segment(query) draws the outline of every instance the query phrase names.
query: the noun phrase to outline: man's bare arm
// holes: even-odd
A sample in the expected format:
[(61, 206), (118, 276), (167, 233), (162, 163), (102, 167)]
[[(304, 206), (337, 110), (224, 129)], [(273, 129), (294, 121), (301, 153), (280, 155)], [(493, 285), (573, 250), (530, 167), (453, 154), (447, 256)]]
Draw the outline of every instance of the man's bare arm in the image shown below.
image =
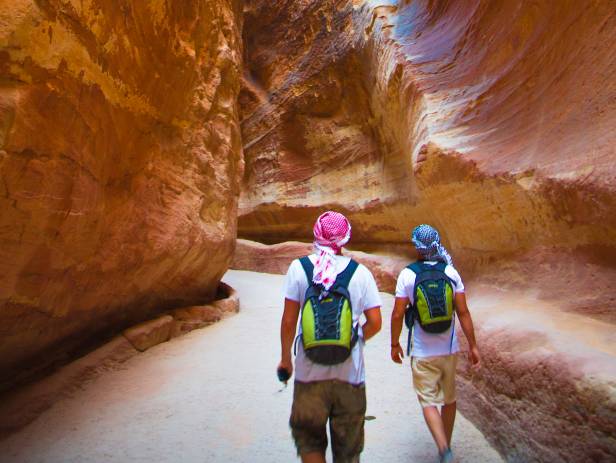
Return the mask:
[(391, 318), (391, 357), (394, 362), (398, 363), (402, 363), (402, 359), (404, 356), (403, 351), (399, 343), (399, 339), (402, 329), (406, 308), (409, 303), (409, 299), (404, 297), (397, 297), (396, 296)]
[(362, 326), (364, 341), (366, 341), (371, 338), (380, 331), (382, 324), (382, 319), (380, 309), (380, 305), (363, 311), (366, 318), (366, 322)]
[(480, 366), (480, 356), (475, 337), (474, 328), (471, 315), (467, 305), (465, 293), (455, 293), (455, 304), (456, 310), (461, 326), (469, 345), (469, 359), (472, 365), (477, 368)]
[(293, 373), (292, 357), (292, 352), (291, 352), (295, 336), (300, 307), (299, 302), (288, 299), (285, 298), (284, 306), (284, 310), (281, 322), (280, 334), (281, 342), (281, 360), (279, 366), (283, 368), (289, 372), (289, 376)]

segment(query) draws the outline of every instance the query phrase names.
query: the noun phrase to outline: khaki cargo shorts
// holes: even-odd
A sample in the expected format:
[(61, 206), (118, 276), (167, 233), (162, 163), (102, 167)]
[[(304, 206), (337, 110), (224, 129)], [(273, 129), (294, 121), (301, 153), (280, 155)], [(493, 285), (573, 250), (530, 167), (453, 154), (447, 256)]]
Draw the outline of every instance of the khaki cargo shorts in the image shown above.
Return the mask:
[(456, 401), (456, 394), (455, 379), (457, 360), (457, 354), (438, 356), (422, 358), (413, 357), (411, 362), (412, 368), (413, 384), (420, 403), (422, 407), (449, 404)]
[(328, 444), (326, 430), (328, 419), (332, 444), (332, 451), (335, 463), (354, 463), (359, 461), (359, 456), (364, 446), (364, 424), (366, 408), (366, 393), (364, 385), (355, 386), (344, 382), (333, 380), (306, 383), (294, 382), (293, 401), (290, 424), (298, 455), (313, 452), (325, 452)]

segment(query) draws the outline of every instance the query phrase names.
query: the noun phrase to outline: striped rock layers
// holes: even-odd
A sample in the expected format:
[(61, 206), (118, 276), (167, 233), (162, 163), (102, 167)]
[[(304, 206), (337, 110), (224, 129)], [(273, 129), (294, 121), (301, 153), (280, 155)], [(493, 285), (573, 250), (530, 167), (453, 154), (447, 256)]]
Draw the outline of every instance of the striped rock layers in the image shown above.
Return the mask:
[(242, 161), (237, 99), (241, 75), (241, 2), (234, 0), (108, 2), (96, 0), (74, 1), (44, 1), (18, 0), (0, 3), (0, 305), (0, 384), (15, 380), (16, 373), (35, 365), (41, 368), (111, 330), (117, 330), (170, 306), (204, 303), (212, 299), (233, 252)]

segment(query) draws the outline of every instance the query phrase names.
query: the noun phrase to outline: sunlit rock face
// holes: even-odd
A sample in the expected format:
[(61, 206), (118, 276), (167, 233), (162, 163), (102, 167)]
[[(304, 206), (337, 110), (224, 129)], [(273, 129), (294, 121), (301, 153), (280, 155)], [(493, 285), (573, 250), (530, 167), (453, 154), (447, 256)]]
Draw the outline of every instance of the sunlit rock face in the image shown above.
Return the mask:
[(237, 198), (242, 167), (237, 97), (240, 88), (241, 46), (241, 10), (239, 1), (143, 1), (135, 2), (14, 0), (0, 3), (0, 334), (0, 384), (15, 379), (16, 372), (53, 361), (55, 352), (65, 353), (107, 329), (123, 327), (169, 305), (204, 302), (211, 299), (231, 257), (236, 233)]
[[(241, 123), (246, 165), (240, 201), (239, 237), (269, 243), (311, 239), (311, 226), (319, 213), (331, 207), (348, 215), (354, 228), (350, 248), (389, 251), (408, 247), (410, 230), (424, 221), (436, 226), (466, 281), (470, 300), (475, 301), (479, 340), (486, 357), (483, 375), (466, 375), (461, 387), (464, 410), (511, 461), (610, 461), (616, 457), (616, 377), (613, 342), (616, 284), (616, 85), (616, 19), (611, 2), (543, 2), (470, 0), (440, 1), (317, 1), (279, 2), (245, 1), (244, 48), (245, 71), (240, 98)], [(561, 440), (548, 430), (564, 429)], [(495, 295), (506, 294), (506, 305)]]
[(332, 206), (350, 214), (356, 242), (398, 243), (406, 241), (411, 227), (424, 221), (437, 225), (454, 252), (496, 257), (542, 245), (568, 248), (601, 245), (614, 249), (616, 240), (615, 159), (613, 122), (616, 114), (613, 41), (616, 37), (615, 21), (609, 2), (544, 4), (480, 1), (331, 1), (273, 2), (247, 1), (244, 32), (246, 73), (241, 94), (242, 127), (246, 166), (240, 209), (240, 236), (266, 242), (306, 238), (310, 223), (319, 211)]

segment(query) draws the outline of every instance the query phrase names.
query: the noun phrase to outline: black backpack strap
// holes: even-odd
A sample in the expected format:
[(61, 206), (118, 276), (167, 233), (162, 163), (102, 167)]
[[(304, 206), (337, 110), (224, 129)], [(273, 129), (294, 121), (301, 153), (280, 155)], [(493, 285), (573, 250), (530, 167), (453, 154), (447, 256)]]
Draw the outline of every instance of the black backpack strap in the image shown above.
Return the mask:
[[(407, 268), (414, 272), (416, 274), (415, 279), (413, 290), (413, 296), (415, 297), (416, 292), (419, 281), (419, 275), (424, 271), (430, 268), (421, 261), (417, 261), (408, 265)], [(414, 310), (414, 301), (412, 305), (411, 304), (411, 309)]]
[(407, 265), (407, 268), (411, 270), (417, 274), (421, 273), (427, 270), (436, 270), (444, 273), (447, 266), (447, 264), (443, 262), (438, 262), (434, 265), (426, 264), (422, 261), (417, 261)]
[(343, 287), (347, 290), (351, 279), (359, 265), (357, 262), (351, 259), (344, 271), (339, 274), (336, 278), (335, 285), (338, 287)]
[(445, 270), (448, 264), (447, 264), (443, 262), (438, 262), (437, 264), (433, 266), (432, 270), (440, 272), (445, 276), (454, 290), (454, 293), (457, 286), (455, 281), (448, 275), (446, 274)]
[(295, 338), (293, 344), (293, 352), (294, 356), (297, 356), (297, 346), (298, 342), (302, 335), (300, 334), (302, 333), (298, 333)]
[[(432, 266), (424, 264), (423, 261), (417, 261), (408, 265), (407, 268), (415, 273), (415, 280), (413, 288), (413, 297), (415, 297), (420, 278), (419, 277), (420, 274), (427, 270), (431, 270)], [(414, 320), (419, 317), (416, 312), (416, 308), (414, 303), (410, 304), (407, 310), (411, 311), (411, 318), (408, 335), (407, 346), (407, 356), (411, 356), (412, 346), (412, 339), (414, 327)]]
[(410, 356), (412, 348), (412, 338), (413, 326), (410, 326), (412, 327), (408, 330), (407, 349), (407, 356)]
[(450, 349), (450, 356), (452, 353), (453, 341), (455, 333), (455, 326), (456, 328), (455, 321), (455, 308), (452, 314), (451, 330)]
[[(303, 257), (299, 258), (300, 263), (302, 266), (306, 275), (308, 282), (308, 289), (314, 283), (312, 282), (314, 266), (307, 255)], [(301, 333), (298, 333), (294, 340), (293, 347), (293, 352), (296, 357), (297, 354), (297, 346), (298, 342), (301, 337)], [(301, 325), (301, 318), (300, 320), (300, 327)]]
[[(334, 287), (344, 287), (348, 292), (348, 286), (352, 277), (357, 269), (359, 265), (357, 262), (351, 259), (345, 270), (338, 275), (335, 282)], [(353, 330), (351, 344), (351, 349), (353, 349), (359, 338), (359, 323), (353, 326)]]
[(300, 262), (306, 274), (308, 281), (308, 286), (312, 285), (313, 276), (313, 272), (314, 266), (307, 255), (299, 259)]
[(426, 266), (421, 262), (423, 261), (417, 261), (410, 264), (405, 267), (417, 274), (418, 274), (425, 270)]
[(447, 266), (447, 264), (443, 262), (438, 262), (435, 266), (434, 264), (434, 269), (438, 270), (444, 273)]
[(416, 274), (415, 282), (413, 292), (414, 294), (418, 285), (427, 279), (442, 278), (446, 278), (455, 290), (456, 286), (454, 280), (445, 273), (445, 270), (448, 264), (441, 262), (434, 264), (426, 264), (420, 261), (406, 266)]

